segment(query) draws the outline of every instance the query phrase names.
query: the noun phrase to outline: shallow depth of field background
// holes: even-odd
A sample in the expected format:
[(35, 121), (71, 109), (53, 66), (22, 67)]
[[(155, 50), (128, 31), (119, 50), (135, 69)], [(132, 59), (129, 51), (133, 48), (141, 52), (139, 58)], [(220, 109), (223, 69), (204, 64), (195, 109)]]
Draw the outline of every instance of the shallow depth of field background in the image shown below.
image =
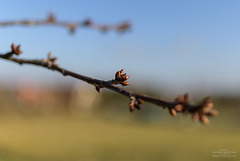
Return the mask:
[[(115, 72), (123, 68), (130, 76), (130, 86), (125, 88), (137, 92), (163, 98), (172, 99), (188, 91), (192, 97), (192, 103), (196, 103), (206, 96), (211, 95), (216, 109), (221, 115), (210, 119), (210, 124), (206, 126), (191, 120), (191, 116), (186, 116), (178, 114), (176, 118), (172, 118), (167, 110), (147, 103), (143, 104), (141, 111), (129, 112), (128, 107), (129, 99), (103, 88), (102, 93), (97, 93), (94, 87), (75, 79), (38, 67), (27, 65), (20, 66), (0, 59), (0, 160), (7, 161), (71, 161), (84, 160), (88, 161), (137, 160), (148, 161), (169, 160), (198, 161), (207, 160), (230, 160), (235, 161), (239, 160), (240, 144), (240, 129), (239, 125), (240, 117), (240, 56), (239, 52), (240, 32), (240, 1), (204, 1), (195, 2), (186, 0), (182, 1), (101, 1), (67, 1), (43, 1), (39, 2), (23, 1), (3, 2), (0, 6), (0, 21), (27, 19), (44, 19), (48, 13), (54, 13), (59, 20), (75, 21), (84, 20), (90, 17), (95, 23), (114, 24), (127, 20), (133, 25), (131, 31), (124, 34), (120, 34), (113, 31), (106, 33), (89, 29), (79, 28), (73, 36), (66, 29), (46, 26), (38, 27), (0, 27), (0, 54), (9, 51), (11, 43), (22, 44), (23, 58), (44, 58), (49, 51), (59, 58), (58, 63), (64, 68), (89, 76), (105, 80), (113, 79)], [(221, 152), (227, 152), (231, 155), (214, 155)]]

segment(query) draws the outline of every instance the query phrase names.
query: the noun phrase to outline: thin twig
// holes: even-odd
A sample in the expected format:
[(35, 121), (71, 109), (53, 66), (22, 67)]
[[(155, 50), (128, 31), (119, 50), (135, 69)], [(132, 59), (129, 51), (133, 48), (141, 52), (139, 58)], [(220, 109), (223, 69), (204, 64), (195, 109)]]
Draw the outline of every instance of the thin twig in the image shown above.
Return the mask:
[(12, 21), (0, 22), (0, 27), (17, 26), (37, 26), (50, 25), (54, 26), (63, 27), (67, 28), (71, 33), (74, 33), (77, 28), (83, 27), (90, 28), (98, 30), (105, 32), (107, 31), (114, 30), (118, 32), (124, 32), (130, 29), (131, 25), (126, 21), (118, 24), (108, 25), (102, 24), (98, 24), (93, 21), (89, 19), (83, 20), (85, 21), (76, 22), (58, 21), (55, 15), (51, 14), (49, 14), (46, 19), (40, 20), (26, 20)]
[(168, 101), (163, 99), (149, 96), (140, 94), (126, 90), (117, 86), (119, 84), (123, 86), (130, 85), (127, 81), (129, 78), (129, 76), (125, 74), (123, 69), (115, 74), (115, 79), (107, 81), (96, 79), (79, 74), (65, 69), (60, 67), (56, 62), (57, 58), (51, 56), (51, 53), (49, 53), (47, 59), (35, 59), (31, 60), (16, 58), (12, 56), (19, 55), (23, 52), (20, 49), (20, 44), (16, 47), (12, 43), (11, 51), (5, 54), (0, 54), (0, 58), (14, 62), (15, 62), (21, 65), (24, 64), (30, 64), (40, 66), (47, 68), (51, 70), (57, 71), (65, 76), (70, 76), (88, 83), (94, 86), (98, 92), (101, 92), (101, 88), (106, 88), (110, 90), (114, 91), (127, 97), (130, 99), (129, 107), (131, 112), (135, 109), (140, 110), (140, 105), (145, 101), (162, 107), (167, 108), (172, 116), (176, 116), (176, 113), (192, 114), (193, 120), (200, 120), (202, 123), (207, 124), (209, 123), (207, 116), (215, 116), (219, 113), (217, 111), (212, 109), (214, 104), (210, 101), (210, 97), (206, 97), (201, 103), (197, 105), (193, 105), (189, 103), (189, 94), (187, 93), (183, 95), (178, 96), (176, 99)]

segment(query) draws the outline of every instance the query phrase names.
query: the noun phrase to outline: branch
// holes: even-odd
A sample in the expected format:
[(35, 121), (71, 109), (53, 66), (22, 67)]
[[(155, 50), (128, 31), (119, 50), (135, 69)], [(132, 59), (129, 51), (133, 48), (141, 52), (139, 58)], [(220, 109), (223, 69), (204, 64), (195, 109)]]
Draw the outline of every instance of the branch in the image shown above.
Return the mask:
[(55, 15), (53, 14), (49, 14), (46, 19), (40, 20), (26, 20), (14, 21), (0, 22), (0, 26), (6, 27), (9, 26), (38, 26), (49, 25), (67, 28), (70, 32), (70, 33), (74, 33), (75, 32), (77, 28), (84, 27), (99, 30), (105, 32), (112, 30), (114, 30), (121, 33), (126, 31), (130, 29), (131, 25), (131, 24), (126, 21), (121, 23), (112, 25), (108, 25), (98, 24), (89, 19), (79, 22), (72, 22), (58, 21)]
[(30, 64), (40, 66), (52, 70), (57, 71), (64, 76), (70, 76), (88, 83), (94, 86), (98, 92), (101, 92), (101, 88), (106, 88), (113, 91), (123, 95), (130, 99), (129, 107), (130, 111), (134, 111), (135, 109), (140, 110), (140, 104), (147, 102), (163, 107), (164, 109), (167, 108), (171, 115), (176, 117), (176, 113), (192, 114), (192, 120), (200, 120), (204, 124), (208, 124), (209, 120), (207, 116), (214, 116), (218, 115), (218, 111), (212, 109), (213, 105), (209, 97), (204, 98), (201, 103), (197, 105), (193, 105), (189, 103), (189, 94), (187, 93), (183, 95), (179, 95), (176, 99), (168, 101), (158, 98), (140, 94), (126, 90), (117, 86), (117, 85), (128, 86), (129, 82), (126, 81), (130, 78), (123, 70), (116, 72), (114, 79), (107, 81), (96, 79), (79, 74), (65, 69), (60, 67), (56, 62), (57, 58), (51, 56), (51, 53), (49, 53), (47, 59), (35, 59), (31, 60), (16, 58), (12, 56), (16, 55), (20, 55), (22, 52), (19, 44), (16, 48), (13, 43), (11, 46), (11, 51), (5, 54), (0, 54), (0, 58), (14, 62), (15, 62), (21, 65), (24, 64)]

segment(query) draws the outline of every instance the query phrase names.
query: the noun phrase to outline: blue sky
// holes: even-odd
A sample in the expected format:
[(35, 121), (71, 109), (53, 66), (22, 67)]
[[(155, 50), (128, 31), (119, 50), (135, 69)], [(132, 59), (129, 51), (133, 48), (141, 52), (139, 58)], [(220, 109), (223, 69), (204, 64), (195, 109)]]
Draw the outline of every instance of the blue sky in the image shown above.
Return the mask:
[[(21, 44), (24, 51), (23, 58), (44, 58), (50, 50), (59, 58), (58, 63), (63, 67), (76, 72), (102, 79), (112, 79), (117, 70), (124, 68), (131, 75), (130, 83), (137, 85), (146, 85), (147, 87), (174, 92), (193, 92), (200, 91), (204, 93), (239, 93), (240, 89), (240, 53), (240, 1), (203, 0), (199, 1), (190, 0), (174, 1), (168, 0), (164, 1), (158, 0), (138, 1), (140, 0), (102, 1), (81, 0), (75, 1), (67, 0), (37, 1), (24, 0), (20, 1), (1, 1), (0, 10), (0, 21), (26, 19), (44, 19), (49, 12), (54, 12), (59, 20), (80, 21), (90, 17), (96, 22), (114, 24), (127, 20), (131, 22), (133, 26), (131, 31), (123, 35), (114, 32), (110, 32), (106, 34), (96, 31), (85, 29), (78, 29), (75, 35), (70, 35), (64, 28), (44, 27), (34, 27), (30, 28), (22, 27), (0, 27), (0, 51), (3, 52), (8, 50), (11, 43)], [(14, 83), (20, 79), (27, 78), (36, 80), (39, 82), (46, 82), (54, 84), (57, 81), (64, 82), (73, 81), (69, 78), (64, 78), (59, 74), (36, 67), (28, 66), (24, 66), (20, 68), (15, 64), (1, 60), (0, 67), (0, 83), (6, 84), (10, 82)]]

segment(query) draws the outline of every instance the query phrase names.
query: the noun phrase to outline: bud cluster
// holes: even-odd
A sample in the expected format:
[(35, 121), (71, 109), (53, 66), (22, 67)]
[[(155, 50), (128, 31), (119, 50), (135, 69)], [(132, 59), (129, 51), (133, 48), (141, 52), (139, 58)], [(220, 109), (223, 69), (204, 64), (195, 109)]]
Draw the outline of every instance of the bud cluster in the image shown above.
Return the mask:
[(58, 57), (52, 57), (52, 56), (51, 52), (50, 52), (47, 57), (47, 61), (46, 59), (47, 63), (49, 69), (50, 68), (54, 65), (58, 65), (56, 64), (57, 58)]
[(86, 19), (83, 23), (84, 26), (89, 26), (93, 25), (93, 23), (91, 19)]
[(174, 100), (175, 104), (173, 107), (168, 107), (170, 114), (175, 117), (177, 112), (183, 112), (184, 110), (184, 106), (185, 108), (188, 104), (189, 106), (189, 99), (190, 97), (188, 93), (187, 93), (183, 95), (180, 95)]
[(132, 96), (131, 95), (130, 100), (131, 100), (129, 104), (129, 108), (130, 112), (134, 111), (135, 108), (139, 110), (142, 109), (140, 107), (140, 103), (141, 105), (144, 101), (141, 99), (136, 99), (136, 97)]
[(23, 52), (20, 50), (21, 45), (19, 45), (15, 47), (15, 45), (16, 44), (12, 43), (11, 48), (12, 51), (10, 52), (13, 54), (19, 55)]
[(116, 30), (119, 32), (124, 32), (130, 29), (131, 28), (131, 24), (127, 22), (123, 22), (125, 23), (119, 24), (116, 28)]
[(56, 21), (56, 16), (52, 13), (50, 13), (47, 18), (46, 21), (48, 23), (55, 23)]
[(209, 122), (209, 120), (207, 116), (211, 116), (212, 117), (218, 115), (218, 111), (214, 110), (213, 111), (213, 106), (214, 106), (210, 99), (210, 97), (205, 98), (200, 105), (195, 108), (192, 109), (189, 103), (189, 99), (190, 97), (188, 93), (187, 93), (183, 95), (179, 95), (174, 101), (175, 102), (173, 107), (168, 107), (168, 109), (170, 113), (172, 116), (176, 116), (176, 113), (179, 112), (186, 113), (184, 114), (192, 113), (192, 119), (195, 120), (199, 120), (204, 124), (208, 124)]
[(116, 72), (115, 76), (115, 80), (114, 80), (116, 84), (121, 84), (123, 86), (128, 86), (130, 83), (126, 81), (131, 77), (128, 75), (127, 76), (125, 72), (124, 74), (124, 69), (121, 70), (117, 72)]
[(213, 109), (214, 104), (211, 102), (210, 97), (206, 97), (208, 98), (205, 98), (199, 107), (199, 109), (193, 113), (192, 118), (194, 120), (199, 120), (204, 124), (209, 124), (209, 120), (207, 116), (213, 117), (218, 115), (218, 111), (214, 110)]

